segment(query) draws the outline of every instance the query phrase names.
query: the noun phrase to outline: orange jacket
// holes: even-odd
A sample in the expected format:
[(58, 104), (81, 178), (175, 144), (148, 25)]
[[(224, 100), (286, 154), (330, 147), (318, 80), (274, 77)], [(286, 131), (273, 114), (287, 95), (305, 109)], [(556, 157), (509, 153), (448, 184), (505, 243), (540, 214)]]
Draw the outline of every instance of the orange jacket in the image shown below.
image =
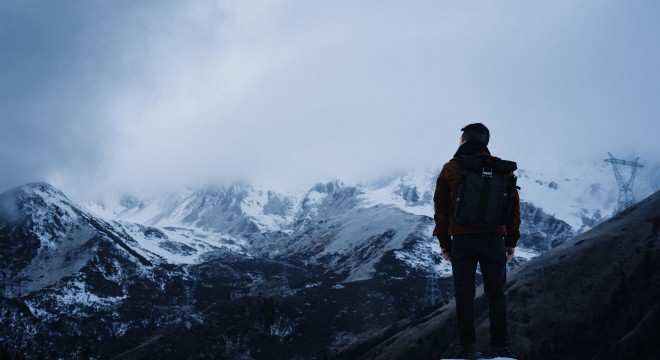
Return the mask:
[[(458, 189), (462, 174), (462, 169), (460, 165), (457, 161), (449, 161), (443, 167), (437, 179), (434, 197), (434, 207), (435, 211), (434, 218), (436, 226), (432, 234), (439, 239), (441, 248), (447, 249), (451, 249), (451, 236), (460, 234), (499, 233), (505, 236), (505, 246), (510, 247), (515, 247), (520, 236), (520, 200), (518, 191), (515, 188), (511, 197), (512, 204), (511, 211), (511, 216), (507, 224), (502, 226), (490, 229), (486, 229), (467, 226), (462, 226), (454, 223), (453, 216), (453, 211), (458, 193)], [(475, 155), (485, 156), (490, 155), (487, 151), (478, 151)]]

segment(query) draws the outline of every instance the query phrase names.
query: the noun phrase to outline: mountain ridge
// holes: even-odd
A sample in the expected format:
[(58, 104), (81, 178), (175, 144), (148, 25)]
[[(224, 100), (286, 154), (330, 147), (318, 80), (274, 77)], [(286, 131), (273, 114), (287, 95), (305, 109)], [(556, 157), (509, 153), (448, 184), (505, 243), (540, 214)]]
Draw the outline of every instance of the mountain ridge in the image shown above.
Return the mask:
[[(125, 195), (115, 198), (84, 202), (88, 209), (103, 217), (123, 219), (148, 225), (154, 225), (163, 221), (163, 217), (158, 217), (152, 212), (164, 212), (172, 203), (180, 202), (182, 198), (208, 191), (237, 192), (244, 198), (240, 210), (252, 216), (261, 229), (273, 230), (290, 224), (293, 215), (303, 209), (304, 203), (318, 201), (337, 188), (352, 188), (357, 190), (366, 205), (386, 204), (398, 207), (410, 213), (429, 216), (433, 216), (432, 199), (438, 170), (425, 170), (386, 177), (379, 180), (349, 186), (339, 180), (317, 183), (304, 190), (291, 191), (287, 190), (274, 190), (262, 185), (257, 186), (244, 182), (223, 186), (212, 186), (192, 188), (142, 197), (134, 195)], [(570, 179), (555, 179), (543, 174), (522, 169), (518, 170), (521, 189), (521, 199), (532, 203), (546, 212), (568, 223), (578, 232), (586, 230), (609, 216), (614, 208), (618, 189), (614, 186), (607, 190), (603, 183), (609, 175), (601, 166), (592, 177), (581, 176)], [(161, 209), (155, 209), (158, 202)]]

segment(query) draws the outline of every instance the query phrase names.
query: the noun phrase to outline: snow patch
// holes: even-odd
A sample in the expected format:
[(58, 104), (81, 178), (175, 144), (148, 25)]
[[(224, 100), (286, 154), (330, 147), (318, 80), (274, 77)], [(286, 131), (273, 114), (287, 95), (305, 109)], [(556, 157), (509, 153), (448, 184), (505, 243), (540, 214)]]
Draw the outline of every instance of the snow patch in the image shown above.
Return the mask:
[(138, 247), (147, 253), (152, 259), (174, 264), (192, 264), (199, 263), (204, 254), (221, 249), (244, 254), (248, 246), (247, 240), (233, 237), (229, 235), (193, 227), (171, 227), (161, 228), (145, 227), (137, 224), (123, 223), (118, 223), (137, 243)]
[(126, 299), (126, 295), (119, 297), (100, 297), (88, 291), (86, 284), (78, 279), (71, 281), (63, 288), (61, 293), (54, 295), (60, 305), (78, 305), (102, 307), (113, 307), (120, 303)]

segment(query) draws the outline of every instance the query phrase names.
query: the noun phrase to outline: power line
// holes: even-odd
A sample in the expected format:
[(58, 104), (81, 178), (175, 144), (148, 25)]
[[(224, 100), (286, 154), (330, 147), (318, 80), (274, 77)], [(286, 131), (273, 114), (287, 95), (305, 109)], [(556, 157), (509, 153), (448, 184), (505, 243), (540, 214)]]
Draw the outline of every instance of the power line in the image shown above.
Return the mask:
[(429, 307), (434, 306), (442, 301), (441, 297), (441, 293), (440, 288), (438, 285), (436, 277), (432, 275), (428, 277), (426, 286), (425, 295), (423, 301), (423, 307)]
[[(612, 164), (615, 176), (619, 189), (619, 195), (616, 209), (613, 213), (617, 214), (634, 204), (635, 200), (633, 190), (633, 184), (638, 168), (642, 167), (644, 166), (638, 163), (639, 157), (633, 161), (629, 161), (615, 158), (612, 154), (608, 152), (609, 157), (611, 158), (603, 160)], [(621, 166), (627, 166), (631, 167), (630, 175), (627, 179), (621, 174)]]
[(288, 278), (287, 268), (287, 264), (286, 263), (282, 263), (283, 266), (281, 278), (282, 278), (281, 281), (282, 290), (287, 293), (290, 289)]

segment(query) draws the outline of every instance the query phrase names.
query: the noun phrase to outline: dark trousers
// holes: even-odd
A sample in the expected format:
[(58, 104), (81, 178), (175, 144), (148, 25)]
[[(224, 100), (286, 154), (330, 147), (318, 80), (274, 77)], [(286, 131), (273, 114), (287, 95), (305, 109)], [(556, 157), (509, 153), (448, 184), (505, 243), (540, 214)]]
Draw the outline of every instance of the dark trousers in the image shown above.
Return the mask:
[(474, 325), (474, 312), (475, 280), (477, 265), (479, 263), (483, 279), (484, 291), (489, 303), (489, 313), (491, 341), (491, 345), (503, 345), (507, 343), (506, 298), (504, 292), (504, 286), (506, 282), (506, 253), (503, 236), (499, 235), (470, 234), (452, 236), (451, 259), (455, 291), (458, 333), (460, 344), (472, 344), (476, 342), (476, 337)]

